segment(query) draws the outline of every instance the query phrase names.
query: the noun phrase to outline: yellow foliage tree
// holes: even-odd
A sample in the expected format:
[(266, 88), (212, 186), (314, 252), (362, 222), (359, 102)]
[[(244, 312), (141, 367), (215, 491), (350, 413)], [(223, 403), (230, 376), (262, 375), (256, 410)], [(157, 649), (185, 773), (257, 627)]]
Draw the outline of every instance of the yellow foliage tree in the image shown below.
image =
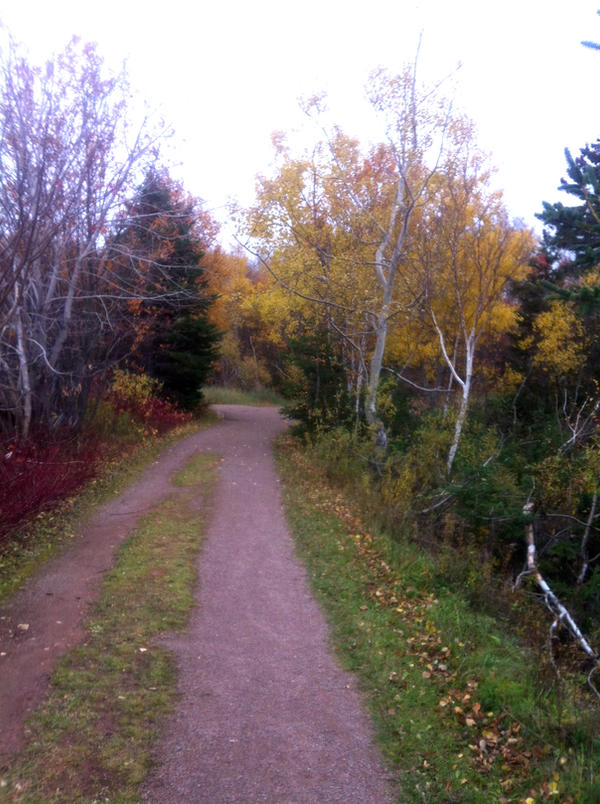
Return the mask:
[(507, 278), (518, 279), (523, 272), (533, 244), (531, 233), (511, 224), (499, 194), (490, 191), (485, 159), (475, 148), (473, 125), (462, 117), (451, 117), (440, 99), (433, 105), (418, 93), (413, 72), (394, 78), (378, 75), (371, 86), (373, 103), (388, 117), (389, 141), (363, 153), (357, 142), (336, 129), (329, 140), (318, 143), (309, 155), (293, 159), (280, 136), (276, 143), (279, 166), (275, 177), (259, 179), (257, 203), (248, 213), (249, 232), (254, 238), (255, 252), (277, 281), (269, 290), (266, 308), (273, 327), (288, 336), (320, 326), (339, 342), (355, 393), (365, 392), (365, 416), (381, 432), (376, 392), (384, 364), (405, 381), (414, 383), (415, 366), (426, 377), (444, 378), (444, 391), (461, 390), (455, 436), (448, 459), (448, 471), (452, 468), (470, 397), (476, 352), (482, 340), (502, 333), (513, 324), (514, 314), (502, 295)]
[(210, 320), (223, 334), (219, 359), (214, 374), (225, 385), (234, 385), (249, 389), (271, 385), (272, 379), (265, 354), (266, 346), (273, 343), (274, 333), (262, 308), (261, 300), (267, 287), (274, 282), (264, 270), (252, 268), (245, 255), (240, 252), (229, 254), (217, 247), (205, 255), (204, 262), (208, 290), (215, 300), (209, 311)]
[(564, 376), (575, 373), (580, 369), (586, 358), (583, 324), (570, 303), (557, 300), (551, 303), (549, 310), (540, 313), (536, 318), (533, 326), (537, 341), (534, 352), (533, 363), (554, 376)]

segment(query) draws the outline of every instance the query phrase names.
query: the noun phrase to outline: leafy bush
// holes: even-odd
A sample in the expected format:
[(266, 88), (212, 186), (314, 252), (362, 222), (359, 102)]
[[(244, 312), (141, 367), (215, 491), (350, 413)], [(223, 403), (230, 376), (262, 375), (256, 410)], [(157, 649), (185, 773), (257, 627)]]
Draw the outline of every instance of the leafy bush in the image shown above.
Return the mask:
[(162, 386), (159, 381), (149, 376), (142, 373), (135, 373), (122, 369), (114, 369), (111, 390), (113, 395), (131, 404), (136, 404), (139, 406), (146, 404), (156, 395), (160, 392)]
[(111, 389), (97, 405), (96, 416), (83, 431), (37, 432), (26, 441), (12, 440), (3, 445), (0, 460), (0, 538), (29, 518), (74, 494), (84, 483), (96, 474), (101, 460), (115, 439), (122, 445), (123, 436), (132, 435), (138, 440), (145, 434), (162, 434), (189, 421), (191, 414), (183, 412), (170, 402), (157, 396), (161, 388), (160, 382), (147, 376), (122, 370), (115, 370)]
[(40, 433), (25, 442), (14, 440), (4, 446), (0, 463), (0, 537), (4, 537), (9, 531), (24, 520), (68, 497), (97, 472), (100, 456), (100, 445), (98, 440), (89, 433), (76, 437), (70, 433), (64, 433), (60, 436)]
[(192, 417), (191, 413), (180, 410), (175, 404), (159, 396), (162, 386), (157, 380), (146, 375), (133, 373), (118, 368), (113, 375), (113, 383), (108, 397), (117, 414), (129, 413), (134, 419), (142, 424), (154, 434), (162, 434), (189, 421)]
[(350, 396), (347, 391), (346, 373), (343, 363), (335, 353), (327, 332), (318, 331), (311, 335), (306, 335), (290, 341), (289, 345), (287, 381), (283, 395), (296, 401), (284, 410), (285, 414), (296, 421), (295, 433), (316, 433), (339, 427), (351, 428), (354, 421), (354, 413)]

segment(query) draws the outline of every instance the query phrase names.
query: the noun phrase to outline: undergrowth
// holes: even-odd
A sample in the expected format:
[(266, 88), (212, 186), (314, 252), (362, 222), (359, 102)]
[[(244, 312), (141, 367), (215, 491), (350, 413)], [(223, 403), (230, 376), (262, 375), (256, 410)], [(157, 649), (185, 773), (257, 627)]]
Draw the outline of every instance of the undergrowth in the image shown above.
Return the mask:
[(0, 544), (0, 602), (13, 593), (31, 576), (38, 565), (68, 545), (93, 508), (111, 498), (136, 479), (143, 470), (169, 444), (202, 427), (212, 424), (215, 417), (210, 413), (162, 436), (141, 436), (127, 427), (122, 433), (115, 428), (112, 433), (112, 441), (104, 441), (102, 461), (94, 466), (95, 476), (84, 481), (85, 473), (80, 486), (72, 489), (70, 494), (51, 505), (45, 503), (36, 515), (22, 520), (5, 534)]
[(203, 390), (203, 398), (207, 404), (229, 404), (252, 405), (269, 405), (282, 406), (285, 401), (277, 392), (267, 388), (262, 388), (251, 391), (246, 391), (238, 389), (214, 386), (206, 386)]
[(592, 803), (600, 799), (600, 744), (596, 734), (597, 706), (579, 689), (576, 699), (565, 694), (565, 688), (539, 672), (537, 652), (515, 638), (502, 621), (472, 607), (472, 597), (464, 583), (465, 572), (444, 573), (439, 561), (408, 536), (390, 536), (371, 527), (359, 509), (360, 489), (356, 474), (345, 468), (355, 481), (350, 494), (332, 486), (323, 470), (291, 439), (281, 441), (278, 460), (285, 486), (285, 504), (299, 552), (306, 563), (312, 584), (332, 624), (334, 647), (343, 664), (357, 674), (368, 695), (384, 755), (398, 777), (402, 802), (534, 802), (550, 800)]
[(39, 434), (23, 442), (16, 438), (4, 445), (0, 466), (0, 540), (19, 524), (44, 508), (48, 508), (73, 494), (87, 481), (96, 474), (101, 458), (101, 443), (94, 433), (87, 432), (79, 434), (66, 432), (59, 434)]
[(122, 369), (116, 369), (113, 373), (113, 379), (111, 387), (105, 398), (110, 404), (117, 416), (128, 414), (140, 425), (154, 435), (162, 434), (192, 421), (192, 414), (179, 408), (176, 404), (161, 396), (162, 390), (162, 384), (155, 379), (144, 374), (135, 374)]
[(26, 438), (13, 437), (0, 444), (0, 542), (38, 513), (50, 510), (76, 493), (84, 484), (97, 475), (103, 465), (115, 455), (130, 449), (139, 443), (147, 441), (189, 424), (194, 420), (191, 414), (180, 410), (171, 402), (159, 396), (161, 388), (159, 383), (146, 375), (134, 374), (121, 370), (115, 370), (112, 384), (109, 390), (91, 405), (85, 425), (78, 429), (36, 429)]

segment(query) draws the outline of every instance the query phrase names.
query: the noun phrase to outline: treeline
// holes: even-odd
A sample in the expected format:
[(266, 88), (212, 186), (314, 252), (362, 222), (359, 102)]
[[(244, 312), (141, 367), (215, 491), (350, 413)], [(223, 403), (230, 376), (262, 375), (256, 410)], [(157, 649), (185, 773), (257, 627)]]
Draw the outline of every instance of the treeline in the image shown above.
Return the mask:
[[(300, 430), (321, 444), (339, 470), (358, 475), (376, 497), (379, 514), (396, 533), (475, 549), (481, 560), (538, 591), (540, 577), (576, 614), (577, 621), (597, 638), (600, 603), (600, 539), (597, 357), (599, 340), (600, 142), (569, 158), (563, 188), (570, 203), (543, 206), (544, 242), (508, 214), (470, 120), (454, 111), (439, 87), (420, 86), (412, 67), (395, 77), (380, 71), (369, 80), (369, 97), (382, 122), (383, 141), (367, 148), (335, 126), (328, 127), (318, 98), (305, 107), (324, 135), (307, 153), (294, 153), (282, 135), (274, 136), (275, 168), (258, 180), (256, 204), (239, 212), (245, 247), (230, 255), (215, 245), (216, 224), (160, 164), (161, 131), (136, 118), (125, 75), (108, 75), (94, 47), (74, 43), (44, 69), (33, 68), (14, 45), (1, 57), (0, 150), (3, 172), (0, 194), (0, 428), (7, 447), (2, 468), (13, 467), (14, 443), (80, 430), (109, 393), (118, 411), (141, 405), (148, 415), (172, 415), (150, 400), (159, 391), (166, 405), (196, 406), (212, 363), (217, 383), (245, 388), (270, 385), (293, 400), (289, 412)], [(544, 593), (559, 632), (567, 617)]]
[(0, 311), (0, 429), (5, 438), (27, 439), (33, 431), (51, 434), (63, 428), (79, 429), (109, 383), (111, 367), (128, 365), (159, 380), (172, 399), (189, 407), (198, 402), (200, 388), (214, 355), (217, 333), (205, 316), (211, 300), (206, 290), (201, 259), (217, 233), (215, 224), (159, 164), (159, 145), (166, 132), (137, 117), (124, 73), (110, 75), (94, 47), (73, 41), (64, 52), (41, 68), (32, 66), (16, 45), (10, 44), (2, 55), (0, 66)]
[[(551, 608), (554, 637), (564, 629), (578, 639), (560, 602), (565, 600), (576, 619), (597, 641), (600, 606), (600, 538), (598, 417), (600, 396), (596, 374), (599, 340), (600, 142), (568, 160), (568, 178), (562, 184), (571, 205), (547, 204), (540, 216), (547, 227), (541, 244), (523, 224), (511, 220), (468, 119), (455, 113), (438, 88), (420, 86), (411, 68), (400, 76), (374, 75), (369, 86), (371, 102), (383, 121), (387, 137), (369, 150), (334, 126), (308, 153), (294, 154), (282, 136), (275, 137), (276, 167), (271, 175), (259, 178), (256, 203), (244, 213), (247, 258), (222, 256), (226, 265), (212, 277), (221, 296), (215, 309), (227, 331), (218, 370), (223, 381), (246, 385), (269, 382), (294, 400), (289, 410), (299, 430), (320, 445), (334, 472), (360, 476), (377, 500), (378, 513), (394, 533), (475, 551), (480, 579), (492, 567), (536, 594)], [(327, 133), (317, 101), (306, 109)], [(555, 598), (539, 586), (547, 582)]]
[(42, 509), (60, 502), (94, 474), (109, 451), (182, 424), (201, 401), (201, 388), (217, 353), (220, 333), (207, 317), (213, 299), (206, 286), (204, 255), (213, 247), (218, 228), (197, 200), (188, 195), (161, 164), (160, 147), (167, 130), (140, 116), (140, 105), (130, 93), (125, 72), (110, 74), (95, 48), (73, 40), (64, 51), (41, 68), (31, 64), (18, 45), (9, 41), (0, 55), (0, 450), (0, 538)]

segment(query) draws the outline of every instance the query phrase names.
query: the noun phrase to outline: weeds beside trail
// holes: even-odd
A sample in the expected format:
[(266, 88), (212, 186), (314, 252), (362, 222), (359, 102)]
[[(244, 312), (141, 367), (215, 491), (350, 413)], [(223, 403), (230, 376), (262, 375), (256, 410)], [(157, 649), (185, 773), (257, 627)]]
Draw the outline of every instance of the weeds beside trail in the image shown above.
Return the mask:
[(210, 413), (163, 436), (143, 439), (119, 433), (113, 434), (110, 457), (106, 457), (97, 475), (78, 492), (26, 522), (2, 540), (0, 551), (0, 602), (16, 591), (32, 574), (39, 565), (61, 550), (68, 544), (91, 510), (114, 496), (137, 478), (144, 468), (152, 462), (168, 445), (201, 428), (211, 425), (216, 417)]
[(288, 520), (313, 586), (332, 624), (334, 647), (343, 664), (357, 674), (368, 695), (384, 755), (399, 776), (403, 802), (537, 802), (551, 800), (562, 802), (598, 802), (598, 756), (595, 752), (594, 713), (561, 711), (564, 702), (549, 688), (540, 688), (534, 657), (522, 648), (494, 619), (471, 609), (459, 585), (437, 583), (435, 563), (413, 543), (393, 544), (385, 535), (371, 532), (354, 504), (333, 488), (292, 438), (281, 440), (278, 455)]
[[(117, 563), (104, 580), (102, 595), (87, 624), (87, 636), (84, 644), (66, 654), (53, 674), (50, 697), (28, 720), (29, 742), (22, 756), (4, 773), (0, 784), (8, 802), (136, 801), (138, 787), (146, 773), (158, 722), (172, 706), (175, 693), (174, 665), (170, 652), (156, 644), (156, 635), (184, 627), (193, 599), (196, 557), (201, 541), (206, 509), (212, 489), (217, 456), (198, 453), (174, 479), (183, 491), (166, 499), (151, 512), (119, 550)], [(202, 513), (196, 501), (201, 494)]]
[(277, 392), (267, 388), (261, 388), (251, 391), (245, 391), (233, 388), (229, 388), (214, 386), (208, 386), (203, 389), (203, 396), (207, 404), (228, 404), (284, 406), (285, 400)]

